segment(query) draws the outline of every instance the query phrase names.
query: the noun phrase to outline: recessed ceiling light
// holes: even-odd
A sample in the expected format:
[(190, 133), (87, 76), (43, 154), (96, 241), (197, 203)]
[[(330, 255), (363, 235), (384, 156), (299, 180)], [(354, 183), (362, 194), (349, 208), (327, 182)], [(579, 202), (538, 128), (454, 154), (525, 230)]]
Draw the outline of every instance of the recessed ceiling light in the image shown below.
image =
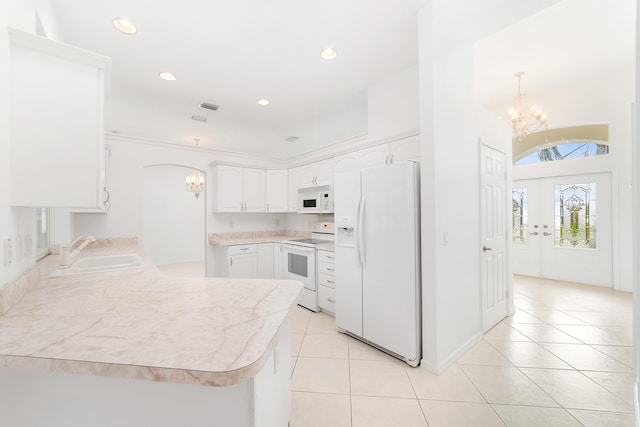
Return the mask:
[(336, 58), (337, 56), (337, 51), (334, 49), (330, 47), (325, 47), (320, 53), (321, 57), (326, 60), (331, 60)]
[(201, 116), (196, 115), (192, 115), (191, 118), (192, 120), (201, 122), (205, 122), (209, 119), (208, 118)]
[(290, 136), (286, 138), (285, 137), (285, 141), (289, 142), (293, 142), (299, 139), (299, 137), (295, 136)]
[(165, 71), (163, 71), (159, 73), (159, 75), (162, 79), (170, 81), (175, 81), (176, 79), (175, 74), (174, 76), (171, 72)]
[(129, 35), (133, 35), (137, 33), (137, 29), (134, 24), (125, 18), (116, 18), (112, 21), (115, 28), (124, 33)]
[(270, 104), (270, 101), (267, 99), (263, 99), (265, 98), (257, 100), (257, 103), (262, 106), (266, 106)]

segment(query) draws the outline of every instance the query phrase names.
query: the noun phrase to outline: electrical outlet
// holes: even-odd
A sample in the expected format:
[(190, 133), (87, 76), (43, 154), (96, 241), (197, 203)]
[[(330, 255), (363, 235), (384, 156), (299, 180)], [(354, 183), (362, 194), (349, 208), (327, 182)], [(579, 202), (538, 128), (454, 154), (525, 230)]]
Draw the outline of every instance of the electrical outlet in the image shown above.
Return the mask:
[(4, 250), (4, 265), (5, 267), (11, 264), (13, 257), (13, 253), (12, 255), (13, 249), (12, 242), (10, 238), (4, 240), (3, 244)]

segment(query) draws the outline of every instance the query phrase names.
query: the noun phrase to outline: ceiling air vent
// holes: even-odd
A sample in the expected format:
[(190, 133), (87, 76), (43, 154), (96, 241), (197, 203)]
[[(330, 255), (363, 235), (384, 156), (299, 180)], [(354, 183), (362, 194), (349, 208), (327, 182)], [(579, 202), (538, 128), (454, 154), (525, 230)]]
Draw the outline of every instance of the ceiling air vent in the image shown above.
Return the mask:
[(299, 139), (300, 138), (295, 136), (292, 136), (285, 138), (285, 141), (291, 142), (295, 141)]
[(218, 110), (219, 106), (215, 104), (204, 102), (203, 102), (198, 105), (202, 108), (203, 108), (215, 111)]
[(208, 120), (207, 118), (202, 116), (193, 115), (192, 114), (191, 119), (195, 121), (206, 122)]

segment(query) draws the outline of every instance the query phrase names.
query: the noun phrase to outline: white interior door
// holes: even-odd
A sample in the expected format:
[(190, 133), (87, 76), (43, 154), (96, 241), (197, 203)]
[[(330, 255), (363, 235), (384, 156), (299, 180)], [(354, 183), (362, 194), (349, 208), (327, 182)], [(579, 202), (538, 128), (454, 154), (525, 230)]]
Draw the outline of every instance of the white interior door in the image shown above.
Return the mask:
[[(514, 181), (513, 189), (514, 201), (514, 273), (549, 279), (610, 287), (613, 283), (612, 270), (612, 250), (611, 179), (608, 173), (555, 177), (533, 180)], [(521, 218), (516, 210), (517, 190), (527, 195), (526, 207)], [(516, 235), (517, 228), (522, 228), (522, 234)], [(519, 235), (524, 237), (518, 240)]]
[(506, 250), (507, 226), (505, 217), (507, 212), (505, 154), (486, 146), (481, 145), (481, 210), (482, 256), (482, 296), (483, 330), (487, 331), (507, 316), (507, 263)]

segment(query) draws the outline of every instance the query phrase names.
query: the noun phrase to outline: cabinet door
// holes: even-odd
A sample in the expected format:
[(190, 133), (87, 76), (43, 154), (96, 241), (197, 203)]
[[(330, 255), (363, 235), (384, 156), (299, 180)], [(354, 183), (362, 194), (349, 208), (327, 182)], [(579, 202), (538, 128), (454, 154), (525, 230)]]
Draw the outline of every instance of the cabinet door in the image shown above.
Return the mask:
[(316, 168), (315, 164), (309, 164), (300, 167), (299, 188), (310, 187), (316, 186)]
[(8, 93), (3, 92), (2, 97), (10, 96), (10, 113), (6, 113), (10, 123), (10, 173), (7, 177), (9, 184), (10, 204), (14, 206), (68, 207), (77, 208), (101, 208), (104, 201), (104, 139), (103, 118), (104, 88), (110, 59), (99, 55), (41, 37), (11, 29), (8, 34), (11, 44), (11, 73), (6, 76)]
[(249, 278), (254, 279), (258, 278), (258, 258), (257, 253), (249, 253), (251, 254), (229, 256), (229, 278)]
[(257, 169), (249, 169), (245, 168), (243, 171), (243, 191), (244, 211), (249, 212), (265, 212), (265, 171)]
[(394, 141), (390, 143), (390, 159), (391, 163), (396, 163), (408, 160), (420, 161), (420, 139), (418, 135), (413, 137), (407, 138), (400, 140)]
[(258, 245), (258, 278), (263, 279), (274, 279), (274, 243), (264, 243)]
[(334, 168), (334, 163), (332, 158), (326, 160), (315, 163), (316, 185), (329, 185), (333, 184)]
[(213, 210), (220, 212), (240, 212), (242, 204), (243, 171), (240, 167), (221, 165), (214, 166), (214, 175), (217, 206)]
[(282, 243), (273, 243), (273, 263), (274, 279), (283, 279), (284, 277), (283, 256)]
[(358, 152), (359, 162), (359, 166), (361, 170), (373, 167), (381, 166), (389, 164), (389, 144), (383, 144), (365, 149)]
[(301, 170), (300, 168), (294, 168), (288, 170), (288, 212), (298, 212), (298, 190), (300, 186)]
[(334, 158), (334, 173), (353, 172), (357, 172), (359, 169), (358, 156), (358, 152), (352, 152)]
[(287, 194), (289, 190), (287, 185), (288, 177), (288, 170), (266, 170), (266, 212), (287, 212), (288, 208), (287, 199)]

